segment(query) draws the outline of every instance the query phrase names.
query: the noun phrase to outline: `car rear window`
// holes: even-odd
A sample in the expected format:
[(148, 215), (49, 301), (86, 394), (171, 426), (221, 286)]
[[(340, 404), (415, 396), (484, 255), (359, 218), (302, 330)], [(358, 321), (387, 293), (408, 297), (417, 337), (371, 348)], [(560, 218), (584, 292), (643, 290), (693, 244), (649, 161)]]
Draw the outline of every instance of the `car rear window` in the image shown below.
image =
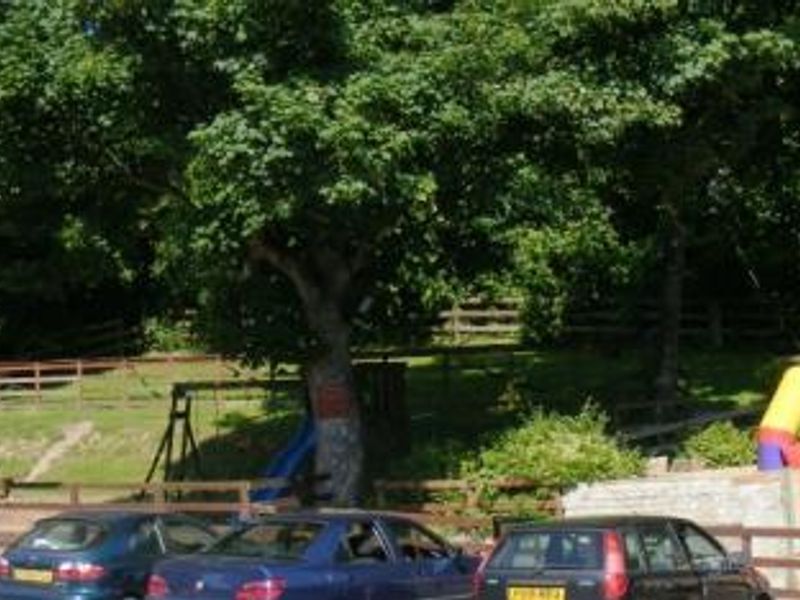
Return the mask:
[(85, 550), (100, 543), (106, 532), (104, 526), (94, 522), (77, 519), (52, 519), (39, 522), (32, 531), (22, 537), (14, 546), (19, 549), (63, 551), (68, 552)]
[(602, 534), (597, 531), (516, 531), (508, 535), (490, 561), (488, 567), (506, 570), (554, 569), (593, 570), (601, 569), (603, 564), (603, 551)]
[(269, 522), (250, 526), (245, 529), (234, 532), (225, 537), (204, 552), (211, 554), (246, 557), (255, 557), (279, 560), (300, 560), (325, 526), (315, 522)]

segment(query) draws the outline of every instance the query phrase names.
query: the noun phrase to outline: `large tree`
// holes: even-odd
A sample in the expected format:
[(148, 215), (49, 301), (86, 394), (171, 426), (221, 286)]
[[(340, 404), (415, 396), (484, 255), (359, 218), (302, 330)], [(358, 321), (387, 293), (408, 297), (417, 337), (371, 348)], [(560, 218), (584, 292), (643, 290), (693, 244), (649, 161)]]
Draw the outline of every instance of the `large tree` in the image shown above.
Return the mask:
[[(685, 276), (689, 269), (717, 279), (735, 280), (734, 274), (709, 273), (708, 255), (733, 257), (736, 239), (740, 250), (753, 236), (740, 222), (764, 222), (791, 205), (786, 192), (786, 165), (797, 133), (796, 104), (800, 50), (795, 26), (799, 11), (795, 2), (639, 0), (631, 1), (586, 0), (571, 2), (535, 3), (515, 2), (521, 19), (533, 23), (546, 48), (549, 79), (559, 72), (573, 91), (561, 94), (553, 103), (564, 122), (584, 133), (573, 143), (586, 172), (605, 172), (601, 194), (619, 232), (642, 249), (649, 247), (661, 290), (661, 330), (653, 393), (658, 407), (673, 403), (677, 394), (680, 326)], [(615, 90), (630, 101), (626, 104), (610, 104), (603, 98)], [(733, 196), (736, 190), (756, 190), (760, 203), (746, 201), (746, 193)], [(791, 230), (782, 230), (784, 252), (792, 237)], [(632, 121), (631, 114), (637, 112), (644, 118)], [(648, 115), (641, 110), (647, 106), (653, 107)]]
[(0, 213), (0, 346), (20, 352), (37, 330), (44, 336), (66, 318), (73, 327), (90, 311), (109, 316), (115, 314), (107, 308), (126, 300), (145, 276), (146, 232), (140, 225), (146, 191), (131, 185), (129, 175), (149, 154), (148, 139), (139, 132), (139, 107), (130, 103), (133, 81), (132, 60), (112, 47), (99, 47), (68, 4), (35, 1), (0, 4)]
[[(179, 300), (197, 307), (205, 331), (232, 351), (257, 361), (290, 350), (305, 361), (309, 395), (319, 434), (317, 470), (332, 477), (321, 489), (336, 503), (355, 502), (362, 468), (361, 428), (350, 355), (354, 341), (408, 334), (415, 317), (470, 286), (484, 272), (500, 268), (520, 247), (530, 228), (543, 228), (539, 249), (559, 245), (557, 232), (580, 223), (581, 240), (592, 238), (589, 223), (608, 222), (591, 187), (568, 171), (576, 163), (569, 132), (529, 113), (534, 101), (551, 102), (560, 79), (529, 79), (543, 70), (536, 37), (504, 10), (469, 4), (414, 2), (198, 0), (97, 2), (90, 0), (40, 1), (3, 4), (4, 55), (0, 60), (0, 122), (6, 123), (0, 155), (5, 192), (56, 218), (42, 236), (51, 241), (65, 238), (84, 255), (80, 266), (108, 265), (115, 278), (126, 272), (121, 263), (97, 258), (119, 259), (132, 230), (147, 250), (157, 238), (155, 272), (175, 282)], [(536, 167), (538, 155), (564, 155), (552, 171)], [(601, 248), (614, 238), (605, 227)]]

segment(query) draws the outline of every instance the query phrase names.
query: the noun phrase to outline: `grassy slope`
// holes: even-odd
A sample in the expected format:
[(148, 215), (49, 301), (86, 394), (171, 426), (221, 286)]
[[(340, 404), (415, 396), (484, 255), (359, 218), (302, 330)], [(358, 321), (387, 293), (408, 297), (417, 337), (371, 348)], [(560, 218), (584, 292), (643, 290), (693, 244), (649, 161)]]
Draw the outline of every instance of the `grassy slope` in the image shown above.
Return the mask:
[[(473, 449), (516, 422), (519, 412), (534, 404), (570, 413), (590, 399), (604, 406), (642, 398), (639, 357), (636, 353), (608, 355), (565, 350), (451, 358), (448, 369), (441, 358), (408, 359), (407, 394), (412, 421), (412, 440), (416, 448), (435, 447), (427, 475), (444, 475), (448, 465), (457, 464), (461, 448)], [(75, 390), (62, 389), (61, 400), (47, 400), (37, 407), (32, 401), (0, 402), (0, 476), (22, 477), (49, 445), (59, 438), (62, 425), (87, 420), (94, 422), (94, 432), (53, 467), (45, 478), (52, 480), (93, 481), (136, 481), (144, 477), (166, 425), (170, 381), (214, 378), (207, 365), (153, 366), (122, 372), (110, 371), (92, 378), (81, 390), (85, 400), (79, 407)], [(229, 402), (225, 406), (212, 401), (198, 402), (193, 426), (203, 449), (206, 474), (208, 478), (256, 477), (293, 429), (299, 418), (299, 400), (279, 396), (264, 412), (262, 400)], [(775, 372), (773, 358), (760, 352), (717, 353), (689, 352), (684, 364), (690, 392), (699, 402), (744, 405), (763, 400)], [(373, 474), (408, 474), (409, 465), (381, 458), (373, 463)], [(530, 391), (524, 403), (516, 394), (504, 393), (510, 380)], [(455, 456), (441, 456), (442, 447), (451, 449)], [(128, 396), (128, 402), (108, 400)]]

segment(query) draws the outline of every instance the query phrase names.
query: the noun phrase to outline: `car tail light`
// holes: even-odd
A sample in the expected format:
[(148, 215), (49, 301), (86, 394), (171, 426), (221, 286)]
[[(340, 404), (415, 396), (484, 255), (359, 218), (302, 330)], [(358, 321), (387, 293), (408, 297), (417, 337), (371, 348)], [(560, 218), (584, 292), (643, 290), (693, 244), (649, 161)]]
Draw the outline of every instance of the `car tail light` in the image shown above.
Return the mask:
[(626, 570), (625, 561), (625, 555), (622, 541), (620, 535), (615, 532), (606, 532), (604, 535), (604, 556), (605, 563), (603, 589), (604, 594), (603, 596), (604, 600), (621, 600), (628, 591), (629, 581)]
[(284, 579), (276, 578), (269, 578), (269, 579), (244, 583), (237, 591), (235, 596), (235, 600), (278, 600), (283, 594), (286, 588), (286, 583)]
[(6, 579), (11, 577), (11, 567), (9, 562), (7, 559), (0, 557), (0, 578)]
[(472, 578), (472, 598), (477, 600), (485, 585), (485, 573), (486, 567), (493, 553), (489, 551), (482, 559)]
[(61, 582), (74, 582), (87, 583), (96, 581), (102, 578), (106, 573), (105, 568), (97, 564), (78, 562), (67, 562), (60, 565), (54, 570), (54, 580)]
[(146, 593), (147, 598), (153, 598), (153, 599), (166, 597), (169, 593), (169, 588), (166, 580), (162, 577), (156, 574), (152, 574), (148, 579)]

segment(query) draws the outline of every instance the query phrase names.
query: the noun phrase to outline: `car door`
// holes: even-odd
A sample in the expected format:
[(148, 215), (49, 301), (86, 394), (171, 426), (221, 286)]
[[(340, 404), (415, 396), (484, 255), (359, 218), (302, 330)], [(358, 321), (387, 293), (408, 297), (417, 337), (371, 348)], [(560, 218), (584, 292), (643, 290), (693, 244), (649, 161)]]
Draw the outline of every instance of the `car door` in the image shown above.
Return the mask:
[(677, 522), (673, 525), (679, 539), (686, 550), (693, 568), (700, 578), (703, 587), (706, 600), (747, 600), (751, 595), (751, 590), (747, 581), (738, 570), (732, 568), (726, 553), (716, 540), (699, 528), (688, 522)]
[(413, 598), (413, 574), (406, 564), (398, 560), (391, 547), (376, 524), (370, 520), (348, 522), (341, 533), (337, 544), (334, 558), (336, 578), (341, 584), (342, 598), (348, 600), (408, 600)]
[(164, 557), (165, 549), (155, 518), (148, 517), (135, 524), (127, 540), (127, 550), (122, 568), (125, 571), (123, 575), (123, 585), (125, 592), (134, 596), (142, 595), (146, 588), (147, 580), (155, 563)]
[(440, 538), (422, 527), (407, 520), (387, 519), (382, 522), (400, 560), (412, 569), (414, 580), (415, 599), (426, 600), (445, 598), (449, 600), (466, 599), (471, 597), (470, 565)]
[(632, 598), (646, 600), (698, 600), (704, 597), (700, 579), (693, 571), (682, 547), (667, 521), (654, 521), (636, 526), (641, 546), (641, 551), (645, 558), (646, 570), (632, 582)]

